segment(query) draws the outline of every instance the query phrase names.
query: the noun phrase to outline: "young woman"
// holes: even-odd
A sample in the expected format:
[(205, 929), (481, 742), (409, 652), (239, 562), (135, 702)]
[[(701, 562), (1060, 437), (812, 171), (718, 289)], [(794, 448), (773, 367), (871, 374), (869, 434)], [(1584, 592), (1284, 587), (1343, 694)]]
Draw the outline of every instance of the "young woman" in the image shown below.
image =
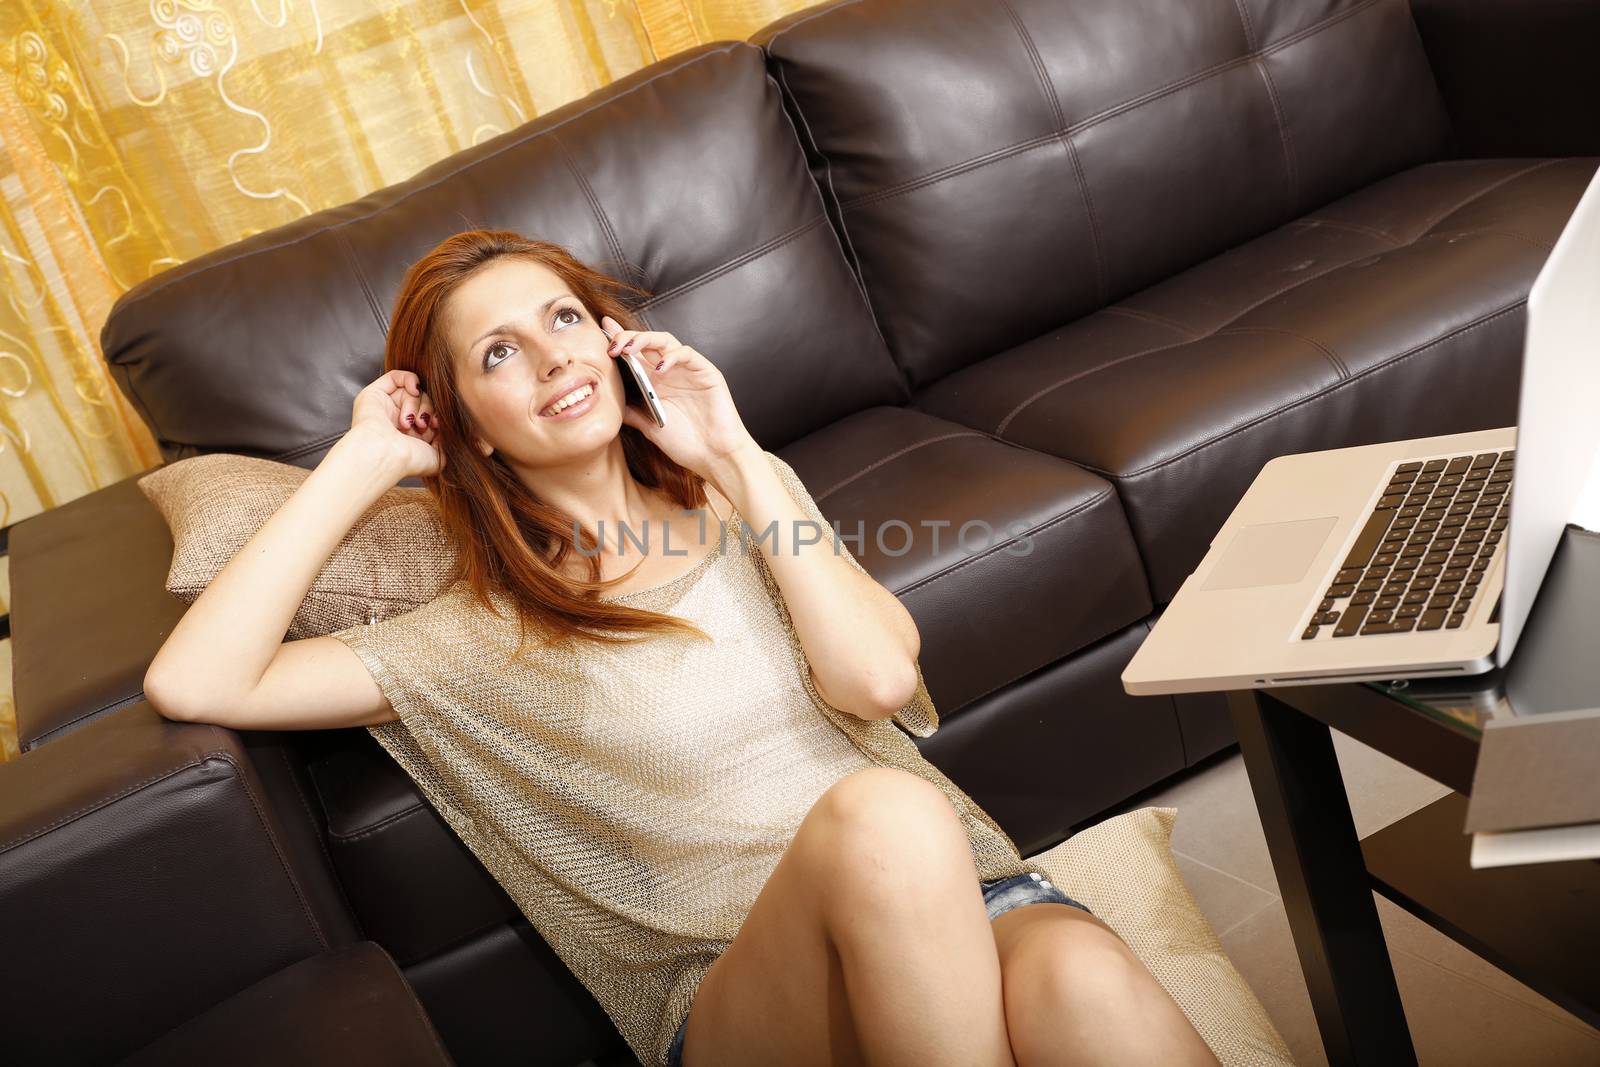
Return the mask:
[[(918, 666), (919, 634), (907, 611), (843, 549), (792, 468), (751, 439), (715, 364), (667, 332), (632, 330), (620, 283), (581, 264), (558, 246), (500, 230), (455, 234), (410, 269), (396, 303), (385, 351), (386, 373), (356, 396), (350, 430), (185, 614), (146, 675), (147, 696), (165, 716), (253, 729), (369, 728), (602, 1006), (642, 1063), (654, 1065), (900, 1065), (1215, 1064), (1215, 1058), (1170, 997), (1111, 929), (1026, 864), (1005, 832), (915, 747), (939, 722)], [(323, 637), (283, 642), (288, 624), (334, 547), (378, 497), (408, 475), (423, 478), (460, 553), (448, 590), (419, 609)], [(663, 428), (627, 398), (619, 352), (645, 355), (666, 414)]]

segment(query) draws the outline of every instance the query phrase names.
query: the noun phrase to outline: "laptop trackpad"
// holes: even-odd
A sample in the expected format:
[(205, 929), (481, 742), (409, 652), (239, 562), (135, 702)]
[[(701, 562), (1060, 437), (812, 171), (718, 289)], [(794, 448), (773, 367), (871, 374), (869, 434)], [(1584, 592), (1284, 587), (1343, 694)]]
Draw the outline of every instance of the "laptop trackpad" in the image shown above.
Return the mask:
[(1331, 531), (1338, 524), (1338, 518), (1331, 516), (1286, 522), (1257, 524), (1242, 528), (1235, 534), (1220, 561), (1201, 588), (1206, 591), (1295, 583), (1303, 579)]

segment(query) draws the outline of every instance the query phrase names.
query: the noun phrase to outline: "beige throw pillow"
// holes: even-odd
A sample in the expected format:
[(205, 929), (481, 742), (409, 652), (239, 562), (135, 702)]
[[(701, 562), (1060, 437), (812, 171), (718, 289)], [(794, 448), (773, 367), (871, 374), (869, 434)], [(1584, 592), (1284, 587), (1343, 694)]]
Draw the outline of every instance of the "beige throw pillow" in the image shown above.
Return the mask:
[[(309, 588), (286, 633), (287, 640), (321, 636), (350, 626), (405, 613), (436, 598), (444, 591), (457, 555), (430, 495), (424, 489), (398, 486), (384, 493), (341, 540)], [(165, 466), (139, 479), (137, 484), (166, 520), (175, 543), (166, 584), (169, 593), (190, 604), (304, 482), (311, 471), (283, 462), (224, 453), (190, 457)]]
[(1175, 807), (1146, 807), (1107, 819), (1028, 859), (1067, 895), (1085, 904), (1122, 938), (1170, 994), (1224, 1067), (1275, 1067), (1294, 1064), (1289, 1050), (1257, 998), (1226, 955), (1216, 935), (1181, 876), (1170, 850), (1170, 835), (1178, 813)]

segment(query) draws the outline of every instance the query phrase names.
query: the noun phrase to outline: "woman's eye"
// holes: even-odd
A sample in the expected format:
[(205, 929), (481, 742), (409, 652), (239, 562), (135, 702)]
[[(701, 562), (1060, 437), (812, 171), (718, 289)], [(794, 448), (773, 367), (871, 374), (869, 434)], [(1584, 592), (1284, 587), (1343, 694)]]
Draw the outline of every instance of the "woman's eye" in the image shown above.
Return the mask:
[[(492, 362), (490, 358), (497, 349), (509, 347), (503, 342), (497, 342), (485, 350), (485, 358), (484, 363), (485, 369), (489, 369), (496, 365), (503, 360)], [(574, 322), (582, 321), (582, 313), (572, 307), (565, 307), (557, 310), (555, 317), (559, 320), (564, 315), (571, 315)]]

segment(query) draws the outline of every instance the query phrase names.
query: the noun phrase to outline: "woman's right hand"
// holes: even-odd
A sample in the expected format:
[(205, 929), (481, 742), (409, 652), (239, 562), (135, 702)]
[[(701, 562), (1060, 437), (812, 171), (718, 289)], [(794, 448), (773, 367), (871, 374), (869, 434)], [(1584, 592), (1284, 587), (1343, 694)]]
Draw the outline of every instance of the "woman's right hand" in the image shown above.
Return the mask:
[(420, 378), (411, 371), (391, 370), (365, 387), (356, 395), (353, 405), (350, 435), (367, 441), (373, 447), (398, 457), (401, 478), (438, 475), (446, 462), (443, 450), (436, 442), (438, 434), (431, 400), (420, 388)]

